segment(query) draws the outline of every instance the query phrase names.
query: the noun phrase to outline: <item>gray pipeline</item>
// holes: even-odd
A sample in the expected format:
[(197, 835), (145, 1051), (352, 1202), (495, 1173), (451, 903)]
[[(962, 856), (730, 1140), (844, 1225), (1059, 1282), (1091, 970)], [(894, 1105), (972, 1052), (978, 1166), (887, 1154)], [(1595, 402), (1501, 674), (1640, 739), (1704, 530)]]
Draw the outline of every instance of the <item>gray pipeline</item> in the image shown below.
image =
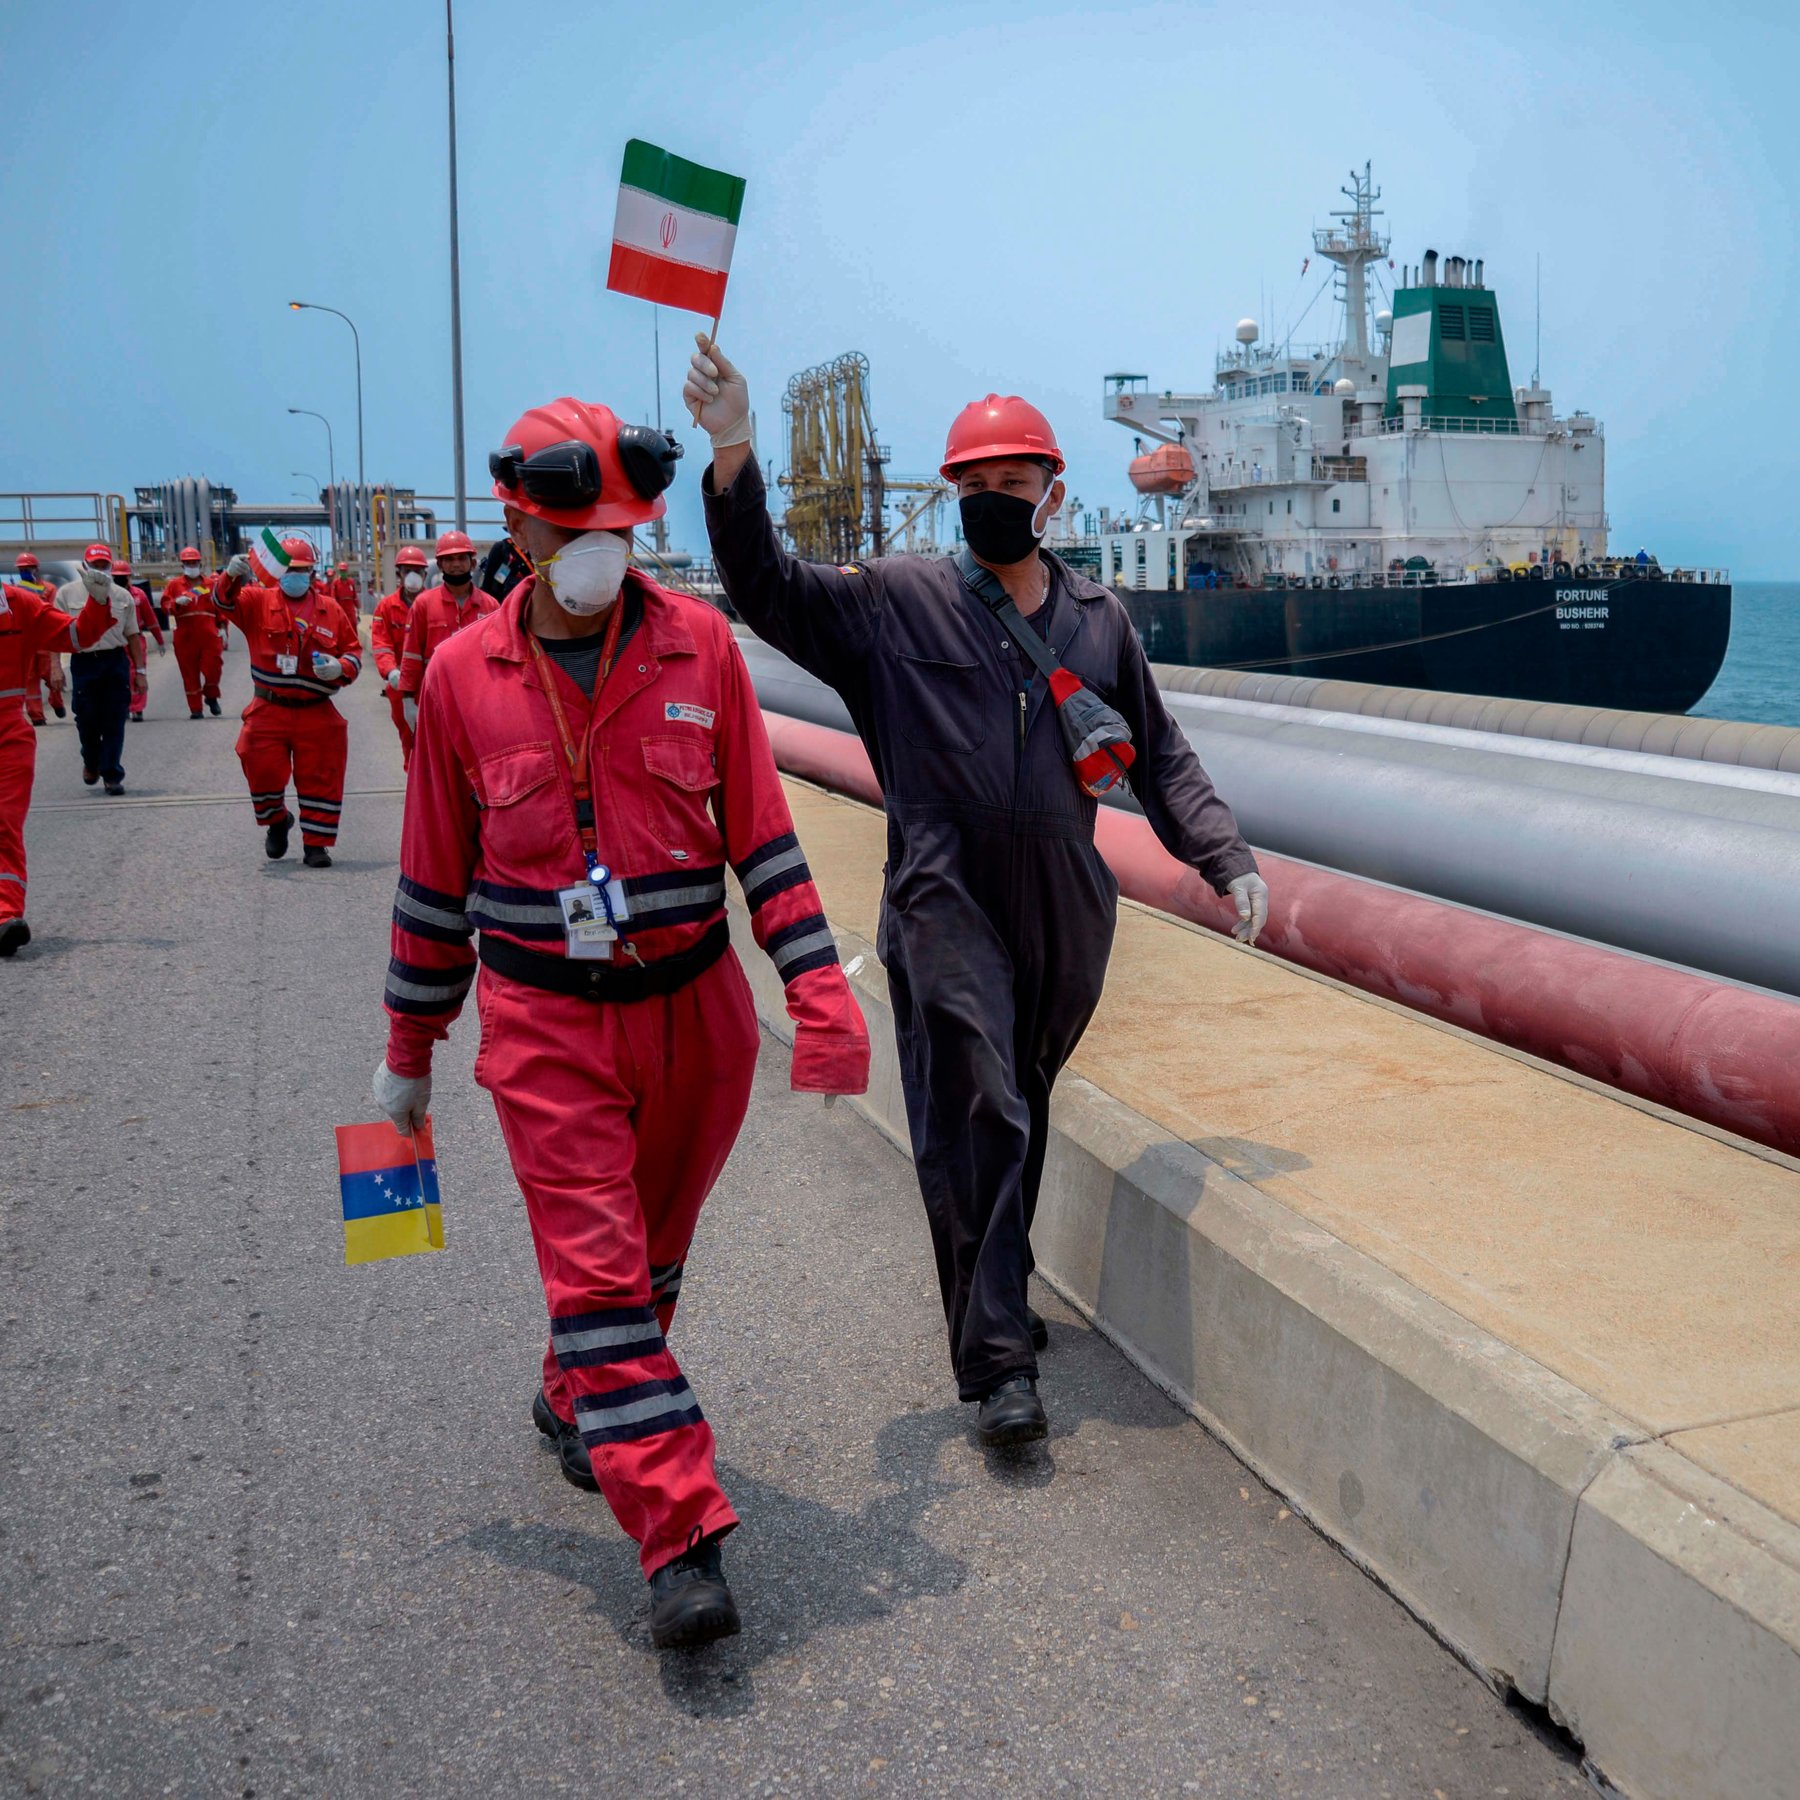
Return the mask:
[(1800, 729), (1738, 721), (1607, 709), (1562, 703), (1529, 701), (1227, 669), (1152, 664), (1164, 693), (1176, 691), (1526, 737), (1733, 766), (1800, 773)]
[[(1253, 844), (1273, 851), (1776, 991), (1800, 996), (1800, 831), (1784, 825), (1800, 808), (1779, 796), (1546, 763), (1340, 731), (1296, 721), (1292, 726), (1236, 715), (1198, 715), (1167, 694), (1175, 717)], [(761, 703), (770, 710), (843, 731), (851, 725), (839, 697), (769, 647), (746, 638), (741, 642)], [(1684, 798), (1695, 794), (1730, 811), (1696, 810)]]

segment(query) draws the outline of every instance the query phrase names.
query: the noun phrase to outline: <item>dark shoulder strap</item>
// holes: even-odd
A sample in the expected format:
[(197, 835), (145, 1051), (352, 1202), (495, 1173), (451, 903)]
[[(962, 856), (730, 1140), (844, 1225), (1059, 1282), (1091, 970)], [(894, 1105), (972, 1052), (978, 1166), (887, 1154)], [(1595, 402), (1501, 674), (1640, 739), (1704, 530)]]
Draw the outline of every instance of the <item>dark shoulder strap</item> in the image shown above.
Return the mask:
[(955, 554), (958, 569), (964, 583), (1014, 635), (1029, 658), (1047, 679), (1061, 670), (1062, 665), (1046, 642), (1021, 614), (993, 572), (979, 564), (966, 545)]

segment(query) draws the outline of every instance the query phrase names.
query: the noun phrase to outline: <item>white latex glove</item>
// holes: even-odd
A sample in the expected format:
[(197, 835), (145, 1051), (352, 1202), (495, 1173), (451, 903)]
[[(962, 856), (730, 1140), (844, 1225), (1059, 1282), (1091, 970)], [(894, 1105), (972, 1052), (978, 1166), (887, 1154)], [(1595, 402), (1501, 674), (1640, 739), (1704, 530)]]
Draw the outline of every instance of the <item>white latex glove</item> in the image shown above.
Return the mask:
[(375, 1106), (388, 1116), (397, 1131), (406, 1134), (423, 1128), (426, 1122), (432, 1087), (430, 1074), (416, 1078), (401, 1077), (390, 1069), (384, 1058), (375, 1071), (372, 1084), (372, 1094)]
[(1267, 922), (1269, 891), (1261, 876), (1253, 872), (1239, 876), (1229, 883), (1227, 892), (1235, 904), (1239, 921), (1232, 929), (1232, 936), (1241, 943), (1253, 944)]
[(343, 663), (338, 657), (315, 651), (312, 656), (312, 669), (315, 679), (325, 682), (339, 681), (343, 673)]
[(251, 564), (247, 555), (239, 553), (229, 559), (223, 572), (226, 578), (232, 581), (247, 581), (251, 574)]
[(698, 426), (707, 431), (714, 450), (748, 442), (752, 436), (748, 390), (745, 378), (704, 332), (695, 334), (697, 344), (683, 388), (683, 399)]
[(418, 714), (418, 701), (416, 695), (409, 694), (403, 697), (403, 716), (409, 728), (416, 729)]
[(391, 690), (398, 691), (401, 679), (401, 672), (397, 666), (389, 672), (385, 679), (387, 685)]
[(159, 657), (166, 657), (168, 653), (168, 645), (166, 639), (157, 643), (157, 652)]

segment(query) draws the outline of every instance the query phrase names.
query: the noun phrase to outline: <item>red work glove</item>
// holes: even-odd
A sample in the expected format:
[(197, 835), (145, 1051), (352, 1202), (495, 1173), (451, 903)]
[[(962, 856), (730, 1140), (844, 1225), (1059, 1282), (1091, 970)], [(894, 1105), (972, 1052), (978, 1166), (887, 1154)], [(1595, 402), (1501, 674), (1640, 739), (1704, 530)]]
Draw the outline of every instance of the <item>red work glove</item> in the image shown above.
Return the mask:
[(791, 1061), (791, 1086), (793, 1091), (828, 1095), (859, 1095), (868, 1091), (871, 1055), (867, 1027), (852, 1000), (854, 1028), (840, 1027), (826, 1028), (797, 1026)]

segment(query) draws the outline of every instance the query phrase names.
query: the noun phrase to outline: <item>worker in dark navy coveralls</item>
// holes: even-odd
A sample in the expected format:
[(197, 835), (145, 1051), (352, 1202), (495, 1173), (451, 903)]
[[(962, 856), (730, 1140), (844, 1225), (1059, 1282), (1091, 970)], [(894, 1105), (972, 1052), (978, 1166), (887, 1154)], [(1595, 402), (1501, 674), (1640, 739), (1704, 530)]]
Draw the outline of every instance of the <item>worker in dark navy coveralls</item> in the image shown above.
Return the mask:
[[(785, 552), (773, 529), (750, 440), (749, 397), (743, 377), (703, 335), (684, 392), (715, 453), (702, 485), (714, 560), (731, 603), (760, 635), (841, 694), (882, 784), (889, 837), (879, 948), (888, 975), (915, 1164), (931, 1227), (960, 1397), (981, 1404), (977, 1427), (986, 1444), (1026, 1443), (1048, 1431), (1035, 1380), (1045, 1326), (1027, 1304), (1031, 1227), (1045, 1155), (1051, 1089), (1100, 1000), (1115, 924), (1118, 885), (1093, 844), (1096, 805), (1077, 780), (1045, 682), (1010, 638), (1015, 635), (966, 584), (956, 559), (897, 556), (847, 568), (804, 562)], [(1267, 891), (1232, 816), (1166, 711), (1122, 602), (1038, 546), (1064, 495), (1063, 460), (1044, 416), (1021, 399), (991, 395), (965, 409), (951, 429), (942, 473), (957, 486), (965, 543), (1064, 664), (1127, 722), (1137, 754), (1130, 785), (1162, 844), (1238, 904), (1238, 937), (1251, 941), (1266, 919)]]

